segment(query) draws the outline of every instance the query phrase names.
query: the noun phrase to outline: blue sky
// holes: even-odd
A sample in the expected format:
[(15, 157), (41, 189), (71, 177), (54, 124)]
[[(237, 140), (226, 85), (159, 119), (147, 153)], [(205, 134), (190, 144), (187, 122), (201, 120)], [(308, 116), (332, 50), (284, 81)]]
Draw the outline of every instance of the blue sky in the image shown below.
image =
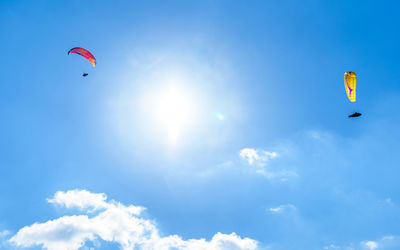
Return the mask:
[[(0, 249), (47, 249), (79, 249), (169, 249), (272, 249), (400, 249), (400, 198), (398, 176), (400, 137), (398, 132), (400, 96), (398, 13), (399, 4), (394, 1), (251, 1), (54, 1), (2, 0), (0, 4), (0, 44), (3, 49), (0, 59), (0, 160)], [(358, 77), (357, 103), (350, 103), (345, 94), (343, 75), (345, 71), (355, 71)], [(68, 49), (77, 46), (87, 48), (95, 55), (98, 64), (94, 69), (89, 62), (76, 55), (66, 56)], [(108, 235), (99, 230), (115, 220), (117, 225)], [(355, 120), (346, 118), (355, 110), (364, 114)], [(148, 233), (138, 233), (144, 224)], [(90, 74), (85, 79), (81, 76), (84, 71)]]

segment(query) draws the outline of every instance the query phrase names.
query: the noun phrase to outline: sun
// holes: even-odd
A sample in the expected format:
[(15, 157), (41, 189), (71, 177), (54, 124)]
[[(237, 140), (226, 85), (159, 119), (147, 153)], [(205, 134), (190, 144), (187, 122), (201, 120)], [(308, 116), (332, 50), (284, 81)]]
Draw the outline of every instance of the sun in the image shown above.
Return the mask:
[(198, 77), (191, 71), (179, 68), (175, 69), (170, 67), (166, 69), (156, 69), (142, 78), (132, 78), (132, 81), (128, 81), (115, 91), (115, 96), (110, 102), (110, 109), (108, 113), (108, 120), (112, 123), (117, 135), (126, 147), (137, 155), (146, 154), (145, 152), (157, 152), (173, 159), (193, 148), (197, 143), (201, 142), (211, 123), (211, 119), (225, 120), (221, 113), (216, 118), (210, 110), (214, 102), (204, 86), (207, 81)]
[(170, 86), (165, 92), (161, 94), (158, 102), (158, 106), (156, 114), (158, 122), (160, 122), (162, 128), (164, 129), (167, 136), (168, 144), (173, 145), (177, 145), (183, 134), (194, 118), (195, 107), (194, 106), (193, 101), (189, 94), (182, 90), (174, 86)]

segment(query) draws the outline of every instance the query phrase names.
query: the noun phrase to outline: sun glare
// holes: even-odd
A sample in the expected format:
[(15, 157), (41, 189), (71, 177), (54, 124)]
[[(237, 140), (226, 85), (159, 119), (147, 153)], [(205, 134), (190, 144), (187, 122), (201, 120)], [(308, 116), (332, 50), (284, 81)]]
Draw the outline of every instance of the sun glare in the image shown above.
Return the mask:
[(152, 69), (150, 74), (143, 78), (134, 78), (121, 85), (111, 103), (113, 110), (110, 112), (113, 116), (112, 122), (121, 141), (137, 153), (154, 150), (161, 151), (170, 157), (175, 157), (184, 151), (193, 147), (201, 133), (204, 133), (212, 118), (222, 121), (226, 118), (222, 113), (213, 118), (210, 110), (211, 97), (204, 90), (208, 78), (204, 79), (196, 75), (191, 69), (167, 67), (162, 69)]
[(165, 93), (161, 95), (157, 112), (157, 115), (162, 126), (166, 131), (168, 139), (168, 143), (175, 146), (178, 142), (183, 131), (192, 119), (193, 105), (190, 99), (187, 94), (180, 90), (174, 87), (172, 87), (165, 92)]

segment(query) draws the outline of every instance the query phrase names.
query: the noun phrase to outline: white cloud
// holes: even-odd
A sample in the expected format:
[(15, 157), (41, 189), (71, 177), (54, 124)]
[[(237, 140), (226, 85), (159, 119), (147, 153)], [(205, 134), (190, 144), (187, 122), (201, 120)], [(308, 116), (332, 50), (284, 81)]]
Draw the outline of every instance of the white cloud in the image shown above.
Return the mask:
[(96, 194), (95, 193), (91, 193), (85, 190), (71, 190), (66, 192), (62, 192), (58, 191), (52, 199), (47, 199), (48, 202), (53, 204), (65, 206), (67, 208), (78, 208), (82, 210), (90, 208), (90, 211), (95, 211), (99, 209), (106, 208), (108, 204), (105, 202), (107, 198), (105, 194), (100, 193)]
[(264, 166), (268, 160), (278, 157), (278, 153), (276, 152), (270, 152), (262, 150), (258, 150), (251, 148), (245, 148), (241, 150), (239, 154), (241, 158), (247, 160), (248, 164), (251, 165), (255, 164), (256, 165), (260, 166)]
[(370, 250), (374, 250), (378, 248), (378, 243), (374, 241), (366, 241), (368, 242), (363, 242), (361, 243), (362, 245)]
[[(203, 239), (193, 239), (185, 240), (177, 235), (173, 235), (165, 237), (161, 237), (155, 224), (149, 220), (141, 217), (141, 213), (145, 208), (131, 205), (126, 206), (118, 202), (112, 201), (107, 201), (106, 194), (99, 194), (91, 193), (85, 190), (71, 190), (66, 192), (57, 192), (53, 198), (48, 200), (48, 202), (56, 205), (64, 206), (67, 208), (78, 208), (87, 213), (82, 215), (65, 216), (42, 223), (35, 223), (29, 226), (25, 226), (12, 236), (9, 242), (19, 247), (41, 246), (45, 249), (54, 250), (76, 250), (84, 246), (86, 241), (95, 241), (98, 239), (119, 244), (123, 250), (138, 249), (153, 249), (166, 250), (171, 248), (175, 249), (190, 250), (210, 250), (235, 249), (239, 250), (244, 249), (252, 250), (257, 248), (257, 242), (249, 238), (242, 238), (234, 233), (228, 234), (216, 233), (210, 241)], [(93, 217), (89, 217), (88, 214), (94, 213)]]
[(400, 238), (399, 236), (387, 235), (378, 240), (374, 241), (365, 241), (361, 242), (361, 247), (362, 245), (363, 249), (373, 250), (378, 249), (400, 249)]
[(269, 211), (272, 213), (280, 213), (286, 211), (292, 210), (296, 210), (297, 209), (294, 205), (290, 204), (285, 204), (287, 205), (281, 205), (277, 207), (271, 208), (269, 208)]
[(159, 240), (154, 244), (149, 245), (149, 247), (144, 249), (155, 249), (166, 250), (171, 248), (176, 249), (174, 248), (185, 250), (230, 250), (253, 249), (257, 249), (257, 243), (253, 240), (246, 238), (243, 239), (234, 233), (228, 234), (216, 233), (210, 241), (206, 241), (205, 239), (195, 240), (197, 239), (191, 239), (186, 241), (176, 235), (163, 238)]
[(353, 243), (347, 246), (340, 246), (332, 244), (323, 248), (325, 250), (331, 250), (335, 249), (340, 250), (379, 250), (400, 249), (400, 236), (387, 235), (379, 239), (372, 241), (374, 240), (363, 241), (358, 244)]
[(278, 179), (283, 182), (291, 178), (299, 176), (295, 171), (285, 169), (270, 167), (267, 163), (271, 160), (276, 158), (280, 155), (277, 152), (273, 151), (258, 150), (251, 148), (245, 148), (239, 151), (239, 156), (246, 161), (246, 162), (251, 168), (255, 173), (262, 175), (269, 179)]

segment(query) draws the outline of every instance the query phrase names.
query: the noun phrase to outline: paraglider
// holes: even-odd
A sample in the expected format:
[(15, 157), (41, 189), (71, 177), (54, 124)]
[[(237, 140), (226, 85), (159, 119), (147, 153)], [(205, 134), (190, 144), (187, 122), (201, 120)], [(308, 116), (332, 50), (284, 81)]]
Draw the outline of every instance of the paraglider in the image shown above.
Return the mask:
[(356, 100), (356, 87), (357, 81), (356, 74), (353, 72), (345, 72), (344, 77), (344, 79), (345, 87), (348, 99), (352, 102), (355, 102)]
[(80, 55), (87, 59), (93, 66), (93, 67), (96, 66), (96, 60), (92, 53), (87, 50), (83, 48), (77, 47), (70, 49), (67, 54), (67, 55), (74, 54), (72, 53)]
[[(347, 96), (351, 103), (352, 102), (356, 102), (356, 94), (357, 78), (355, 73), (353, 72), (345, 72), (344, 76), (344, 80), (345, 88)], [(361, 113), (356, 112), (348, 116), (349, 118), (358, 117), (362, 115)]]

